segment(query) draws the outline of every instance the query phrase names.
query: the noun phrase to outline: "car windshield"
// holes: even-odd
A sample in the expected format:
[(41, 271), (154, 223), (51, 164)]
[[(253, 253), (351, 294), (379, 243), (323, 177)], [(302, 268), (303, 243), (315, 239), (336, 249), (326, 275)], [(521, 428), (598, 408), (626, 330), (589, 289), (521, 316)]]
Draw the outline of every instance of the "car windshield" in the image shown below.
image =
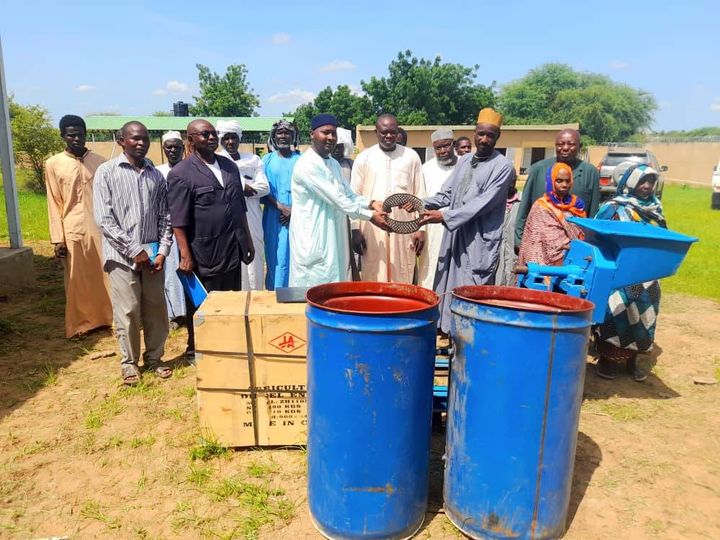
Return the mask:
[(644, 156), (640, 156), (632, 154), (614, 154), (610, 155), (607, 155), (603, 161), (603, 165), (608, 166), (616, 166), (624, 161), (629, 161), (627, 160), (644, 163), (648, 159)]

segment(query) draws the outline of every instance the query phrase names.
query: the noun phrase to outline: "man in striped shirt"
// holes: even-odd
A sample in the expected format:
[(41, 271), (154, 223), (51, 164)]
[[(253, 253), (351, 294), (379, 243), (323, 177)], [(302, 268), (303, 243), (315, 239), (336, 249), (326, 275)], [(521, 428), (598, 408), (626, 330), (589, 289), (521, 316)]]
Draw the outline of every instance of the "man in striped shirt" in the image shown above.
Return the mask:
[(108, 273), (115, 328), (121, 352), (121, 375), (126, 386), (139, 383), (140, 329), (144, 332), (145, 352), (143, 356), (144, 368), (153, 371), (158, 377), (169, 378), (173, 372), (161, 362), (168, 331), (168, 322), (164, 291), (164, 276), (163, 265), (171, 247), (172, 237), (167, 201), (166, 183), (163, 176), (145, 157), (149, 149), (149, 136), (146, 127), (141, 122), (128, 122), (121, 129), (118, 144), (124, 149), (122, 154), (98, 167), (94, 179), (94, 209), (95, 219), (103, 237), (104, 270)]

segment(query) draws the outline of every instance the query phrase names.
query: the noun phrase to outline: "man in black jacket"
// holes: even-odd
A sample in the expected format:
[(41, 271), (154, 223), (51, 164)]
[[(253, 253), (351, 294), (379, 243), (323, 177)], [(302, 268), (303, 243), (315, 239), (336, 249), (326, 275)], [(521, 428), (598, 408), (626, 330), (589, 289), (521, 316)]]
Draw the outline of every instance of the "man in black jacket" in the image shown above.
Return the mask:
[[(168, 193), (171, 221), (180, 254), (179, 270), (188, 273), (194, 271), (207, 290), (241, 290), (241, 276), (240, 263), (251, 264), (255, 254), (246, 217), (246, 206), (241, 179), (237, 166), (228, 158), (215, 154), (219, 141), (215, 128), (207, 120), (195, 120), (188, 125), (187, 135), (193, 149), (190, 156), (172, 168), (168, 176)], [(189, 340), (188, 352), (193, 353), (194, 340)], [(195, 308), (188, 303), (188, 315), (192, 314)]]

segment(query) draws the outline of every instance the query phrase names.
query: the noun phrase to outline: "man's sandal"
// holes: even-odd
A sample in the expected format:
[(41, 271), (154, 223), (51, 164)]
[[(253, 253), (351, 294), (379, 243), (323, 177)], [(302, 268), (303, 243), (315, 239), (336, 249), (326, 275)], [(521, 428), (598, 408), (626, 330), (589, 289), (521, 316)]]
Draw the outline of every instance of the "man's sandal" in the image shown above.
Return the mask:
[(124, 376), (122, 380), (124, 385), (129, 387), (133, 387), (138, 385), (140, 378), (138, 374), (129, 374)]
[(153, 370), (154, 374), (159, 378), (164, 379), (170, 378), (172, 375), (172, 369), (166, 366), (161, 365), (156, 367)]

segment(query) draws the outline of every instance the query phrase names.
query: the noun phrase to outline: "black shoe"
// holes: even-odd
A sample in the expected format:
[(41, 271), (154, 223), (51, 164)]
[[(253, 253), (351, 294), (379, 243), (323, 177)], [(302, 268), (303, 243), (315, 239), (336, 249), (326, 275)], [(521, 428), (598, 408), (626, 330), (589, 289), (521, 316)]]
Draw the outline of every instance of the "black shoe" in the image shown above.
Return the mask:
[(616, 363), (606, 358), (601, 356), (598, 361), (596, 365), (596, 374), (603, 379), (612, 380), (616, 379), (617, 375)]
[(634, 381), (639, 382), (643, 382), (647, 379), (648, 375), (644, 370), (637, 365), (637, 361), (636, 356), (627, 360), (627, 370), (629, 374), (630, 374)]

